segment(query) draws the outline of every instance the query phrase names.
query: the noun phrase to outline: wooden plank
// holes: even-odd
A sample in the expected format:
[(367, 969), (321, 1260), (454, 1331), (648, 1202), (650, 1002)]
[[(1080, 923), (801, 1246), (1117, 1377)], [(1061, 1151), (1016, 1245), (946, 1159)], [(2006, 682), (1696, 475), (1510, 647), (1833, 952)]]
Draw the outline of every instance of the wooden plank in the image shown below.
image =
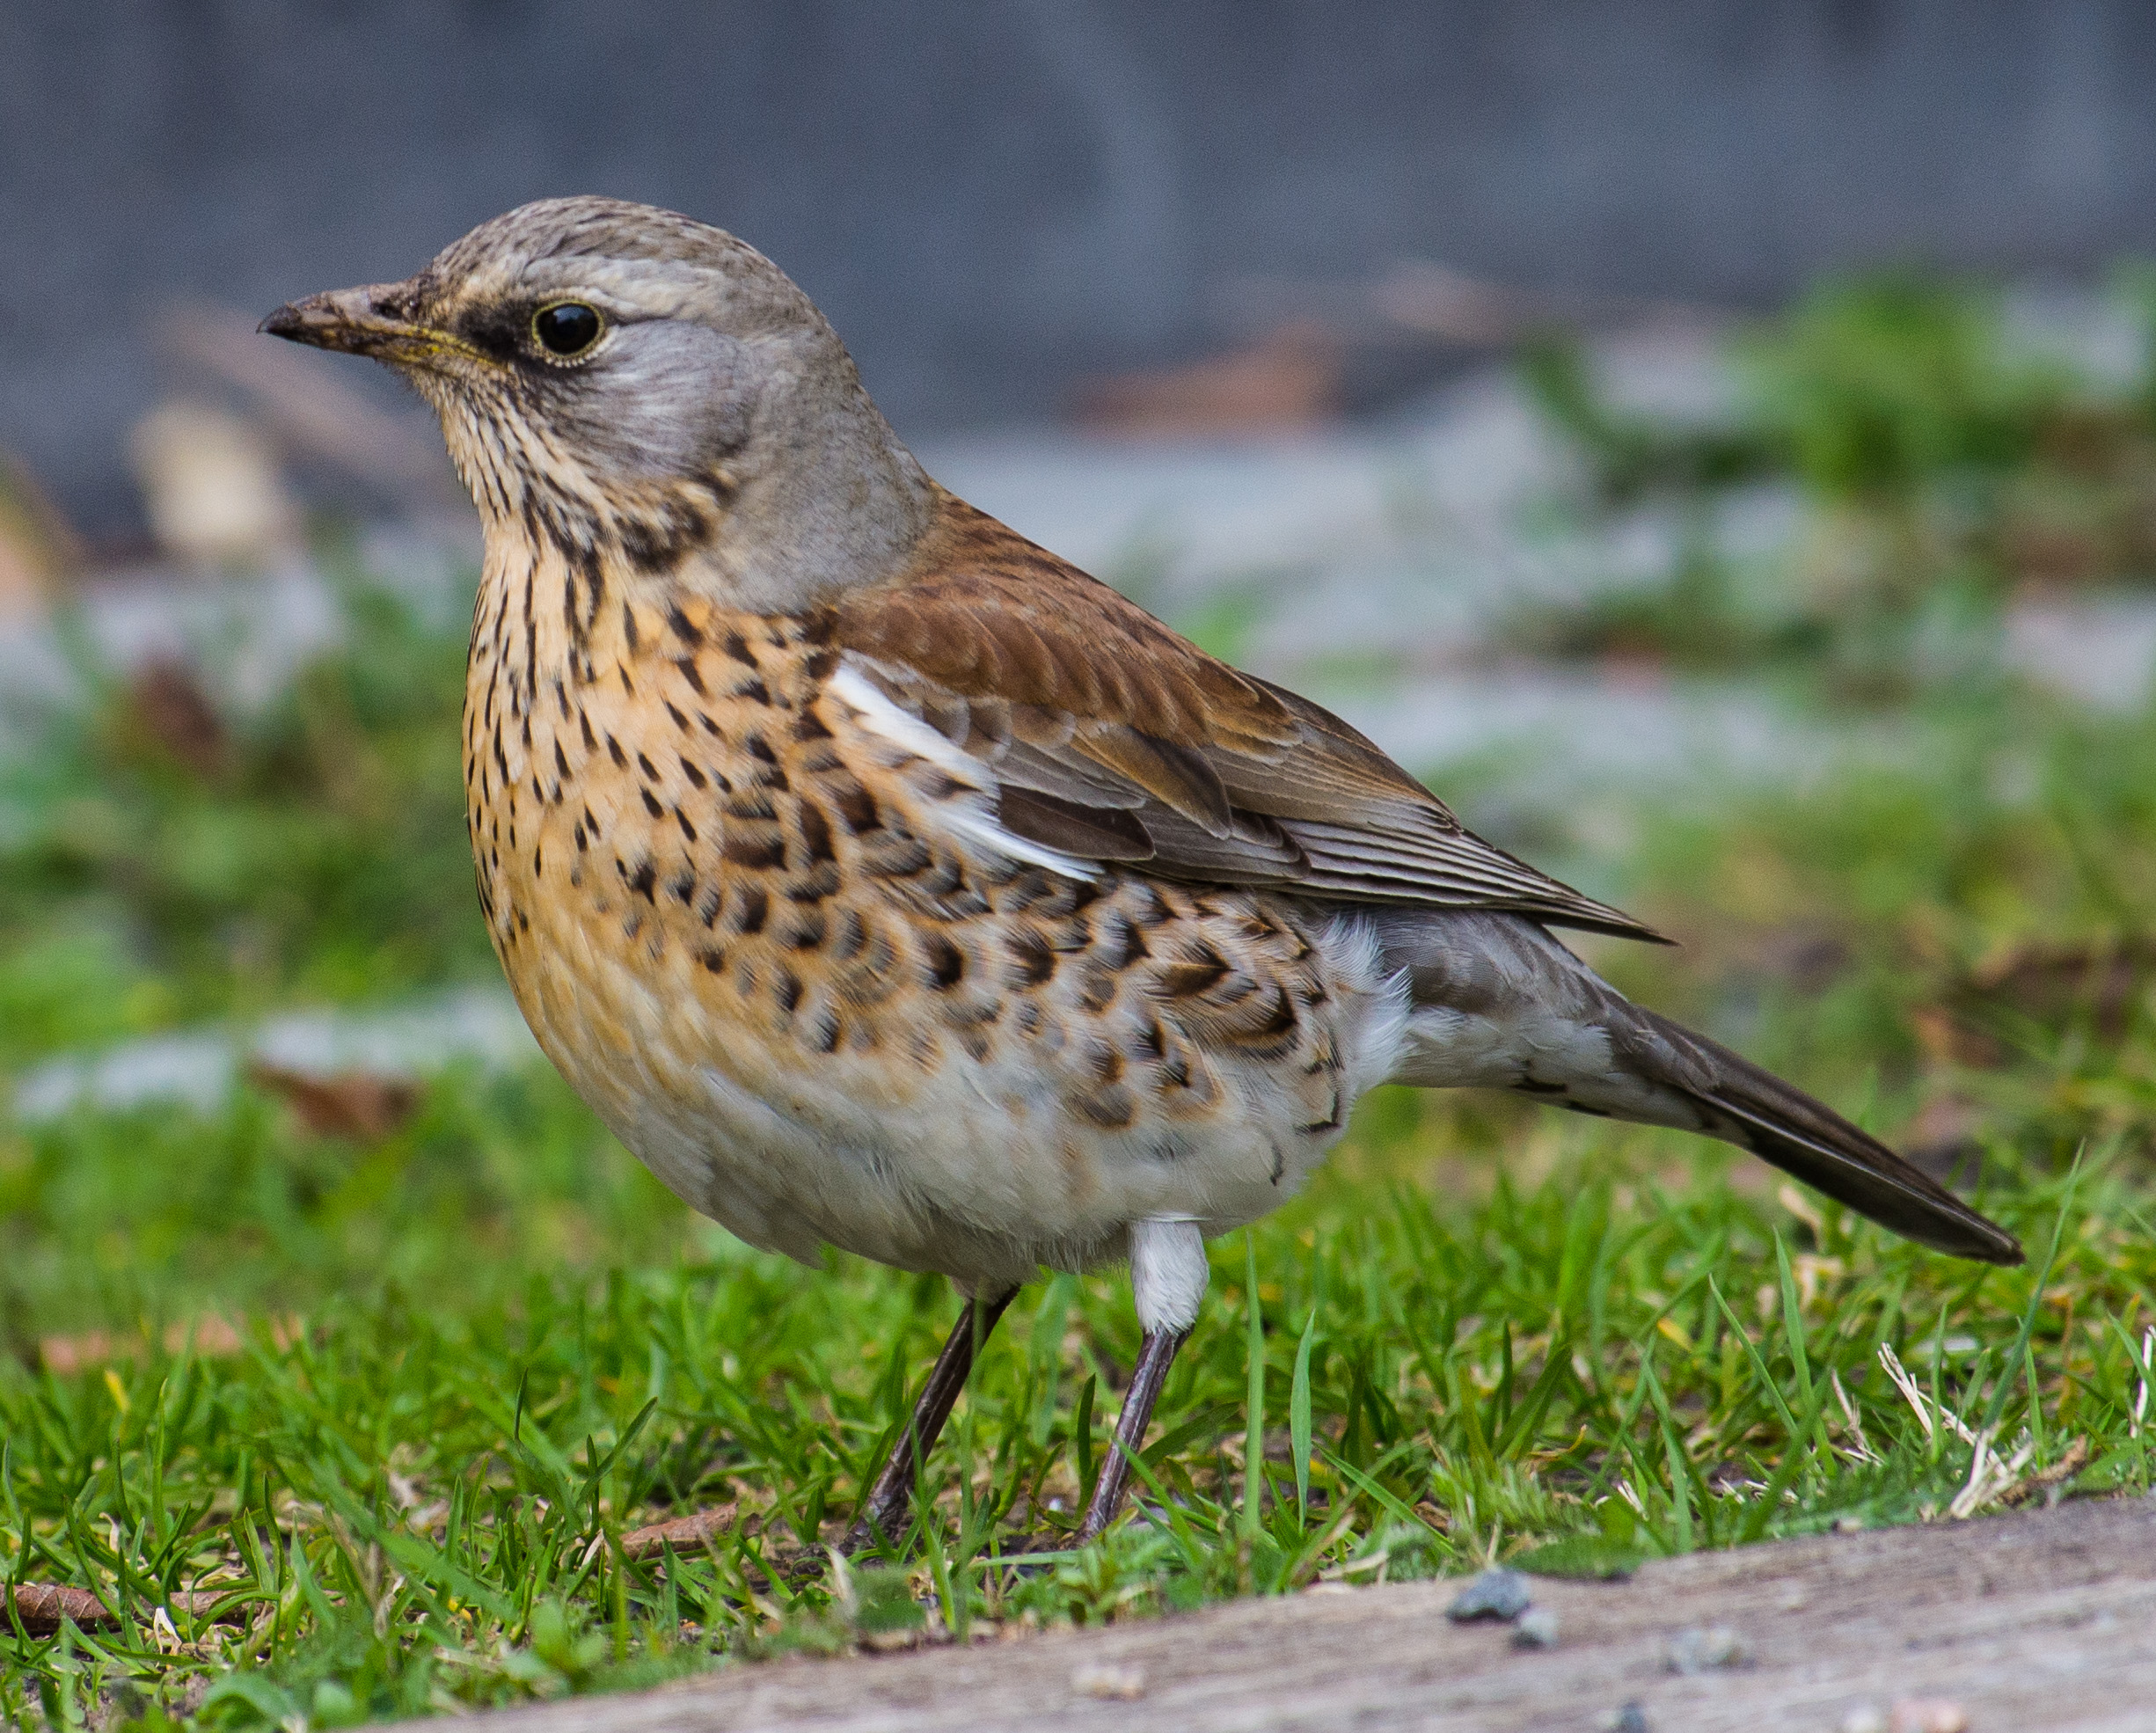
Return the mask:
[[(2074, 1502), (2049, 1511), (1965, 1523), (1823, 1537), (1649, 1563), (1625, 1583), (1535, 1581), (1535, 1600), (1559, 1619), (1559, 1643), (1549, 1650), (1517, 1649), (1504, 1625), (1452, 1626), (1443, 1615), (1458, 1582), (1319, 1590), (1207, 1609), (1187, 1616), (888, 1656), (743, 1664), (640, 1697), (585, 1699), (483, 1716), (486, 1733), (747, 1733), (764, 1729), (816, 1729), (836, 1733), (928, 1733), (954, 1728), (1242, 1733), (1243, 1729), (1415, 1729), (1437, 1733), (1595, 1728), (1626, 1703), (1636, 1703), (1651, 1733), (1836, 1733), (1861, 1711), (1919, 1697), (1959, 1704), (1972, 1733), (2128, 1733), (2156, 1727), (2156, 1499)], [(1682, 1677), (1665, 1660), (1672, 1637), (1714, 1625), (1734, 1631), (1750, 1652), (1750, 1664)]]

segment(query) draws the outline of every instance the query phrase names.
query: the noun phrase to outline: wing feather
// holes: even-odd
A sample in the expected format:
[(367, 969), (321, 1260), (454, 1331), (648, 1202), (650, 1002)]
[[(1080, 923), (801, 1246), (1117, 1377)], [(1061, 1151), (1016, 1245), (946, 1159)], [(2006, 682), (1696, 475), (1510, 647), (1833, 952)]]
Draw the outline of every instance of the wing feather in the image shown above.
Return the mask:
[(997, 781), (999, 822), (1017, 837), (1071, 857), (1135, 864), (1170, 879), (1264, 885), (1321, 899), (1517, 911), (1553, 924), (1665, 942), (1644, 925), (1557, 881), (1464, 829), (1449, 809), (1356, 729), (1308, 700), (1211, 658), (1119, 594), (948, 494), (908, 571), (838, 601), (832, 644), (893, 703), (978, 763)]

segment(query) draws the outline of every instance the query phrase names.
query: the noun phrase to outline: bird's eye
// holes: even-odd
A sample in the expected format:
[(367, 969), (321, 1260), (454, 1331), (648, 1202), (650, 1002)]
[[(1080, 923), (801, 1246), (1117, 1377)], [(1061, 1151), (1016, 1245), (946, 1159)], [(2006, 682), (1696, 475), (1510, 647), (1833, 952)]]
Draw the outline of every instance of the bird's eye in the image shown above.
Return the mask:
[(533, 317), (533, 332), (537, 342), (548, 352), (564, 358), (577, 356), (590, 348), (601, 336), (603, 324), (599, 313), (587, 303), (566, 302), (542, 308)]

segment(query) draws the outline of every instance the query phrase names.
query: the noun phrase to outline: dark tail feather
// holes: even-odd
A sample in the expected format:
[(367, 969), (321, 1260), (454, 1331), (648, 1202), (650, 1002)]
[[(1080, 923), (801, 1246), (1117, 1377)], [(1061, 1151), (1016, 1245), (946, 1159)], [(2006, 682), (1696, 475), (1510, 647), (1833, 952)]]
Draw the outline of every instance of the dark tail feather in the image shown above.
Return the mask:
[[(2014, 1237), (1975, 1211), (1891, 1150), (1815, 1100), (1724, 1047), (1636, 1005), (1628, 1008), (1661, 1039), (1642, 1044), (1648, 1053), (1665, 1044), (1691, 1063), (1663, 1068), (1653, 1080), (1688, 1096), (1709, 1116), (1711, 1134), (1750, 1151), (1835, 1200), (1914, 1241), (1950, 1254), (2009, 1267), (2024, 1262), (2023, 1248)], [(1635, 1047), (1629, 1058), (1647, 1056)]]

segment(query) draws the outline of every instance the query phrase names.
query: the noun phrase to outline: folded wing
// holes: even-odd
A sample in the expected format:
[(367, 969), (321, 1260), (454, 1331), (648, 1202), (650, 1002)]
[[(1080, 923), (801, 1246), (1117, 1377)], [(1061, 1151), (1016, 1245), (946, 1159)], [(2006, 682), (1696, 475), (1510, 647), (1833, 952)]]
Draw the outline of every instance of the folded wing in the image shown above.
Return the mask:
[(991, 770), (998, 785), (998, 819), (1013, 834), (1072, 856), (1137, 865), (1169, 879), (1266, 886), (1326, 900), (1518, 912), (1558, 925), (1660, 940), (1646, 925), (1553, 880), (1467, 831), (1440, 801), (1363, 736), (1316, 705), (1213, 659), (1119, 594), (948, 494), (910, 572), (840, 602), (834, 647), (897, 704)]

